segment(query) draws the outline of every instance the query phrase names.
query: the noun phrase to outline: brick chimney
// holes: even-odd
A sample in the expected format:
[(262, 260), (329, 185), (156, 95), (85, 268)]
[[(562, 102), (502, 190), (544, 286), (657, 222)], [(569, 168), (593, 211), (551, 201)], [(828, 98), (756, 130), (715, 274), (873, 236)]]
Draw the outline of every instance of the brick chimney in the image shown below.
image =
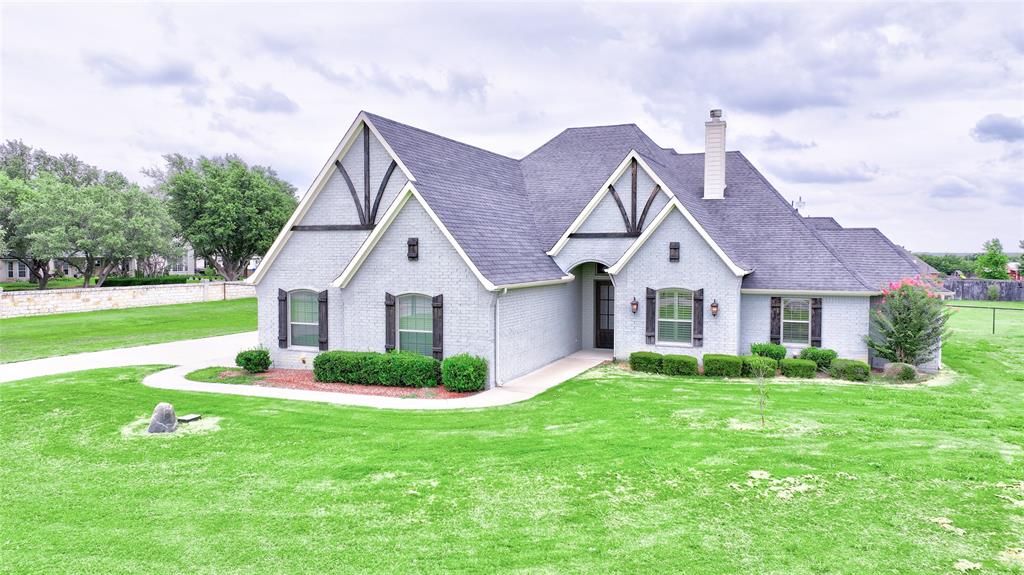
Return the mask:
[(706, 128), (705, 143), (704, 194), (704, 199), (723, 199), (726, 185), (725, 179), (726, 157), (725, 149), (726, 143), (726, 122), (721, 119), (722, 112), (719, 108), (710, 111), (711, 120), (705, 123)]

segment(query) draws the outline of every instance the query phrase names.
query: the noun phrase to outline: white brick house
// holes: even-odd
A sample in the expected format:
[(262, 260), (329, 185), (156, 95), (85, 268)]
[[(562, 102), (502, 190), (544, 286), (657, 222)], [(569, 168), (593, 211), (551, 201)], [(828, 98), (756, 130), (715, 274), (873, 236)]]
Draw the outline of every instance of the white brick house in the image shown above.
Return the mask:
[(609, 348), (621, 360), (637, 349), (694, 355), (709, 353), (746, 354), (751, 343), (776, 341), (795, 353), (805, 346), (829, 347), (850, 358), (866, 359), (870, 304), (887, 282), (932, 271), (873, 229), (843, 229), (834, 219), (801, 217), (740, 152), (725, 152), (725, 123), (715, 111), (707, 124), (706, 153), (684, 154), (657, 146), (635, 124), (568, 129), (519, 161), (364, 112), (359, 114), (249, 281), (258, 287), (260, 337), (278, 367), (310, 367), (317, 352), (328, 349), (375, 351), (405, 349), (441, 357), (467, 352), (488, 359), (491, 384), (501, 384), (582, 348)]

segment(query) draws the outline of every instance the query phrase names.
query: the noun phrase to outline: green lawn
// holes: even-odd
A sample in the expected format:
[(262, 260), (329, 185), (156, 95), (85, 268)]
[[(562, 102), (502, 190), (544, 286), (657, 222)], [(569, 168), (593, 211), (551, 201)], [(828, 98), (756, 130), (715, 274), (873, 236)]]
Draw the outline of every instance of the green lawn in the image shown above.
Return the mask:
[(51, 315), (4, 319), (0, 321), (0, 363), (116, 348), (252, 331), (256, 329), (256, 298), (235, 300)]
[[(236, 367), (215, 366), (196, 370), (185, 375), (186, 379), (193, 381), (232, 384), (244, 384), (249, 385), (257, 383), (261, 379), (260, 375), (246, 373)], [(229, 372), (233, 375), (220, 375)]]
[[(397, 412), (255, 398), (154, 390), (138, 382), (157, 367), (104, 370), (0, 384), (0, 562), (5, 572), (428, 573), (959, 573), (954, 566), (961, 559), (983, 565), (976, 573), (1024, 573), (1007, 550), (1024, 546), (1024, 317), (994, 338), (983, 323), (959, 312), (943, 358), (959, 375), (924, 386), (770, 384), (767, 429), (759, 428), (756, 387), (750, 383), (635, 375), (610, 367), (596, 369), (524, 403), (479, 411)], [(203, 413), (203, 428), (173, 437), (138, 434), (157, 401), (172, 401), (179, 413)]]
[[(47, 283), (47, 289), (52, 289), (73, 288), (82, 287), (83, 281), (81, 278), (67, 277), (61, 278), (52, 278)], [(0, 283), (0, 287), (5, 291), (17, 291), (34, 290), (38, 289), (37, 284), (27, 281), (10, 282)], [(96, 283), (96, 277), (91, 280), (92, 285)]]

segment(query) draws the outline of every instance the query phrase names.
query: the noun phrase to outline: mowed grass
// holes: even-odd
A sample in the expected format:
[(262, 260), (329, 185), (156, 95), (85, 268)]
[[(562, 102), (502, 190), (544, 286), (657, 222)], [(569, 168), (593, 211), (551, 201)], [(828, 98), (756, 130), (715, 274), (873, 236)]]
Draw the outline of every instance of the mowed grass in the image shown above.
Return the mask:
[[(756, 386), (750, 382), (634, 375), (611, 366), (596, 369), (524, 403), (479, 411), (403, 412), (149, 389), (139, 379), (159, 367), (104, 370), (0, 384), (0, 493), (0, 562), (5, 572), (382, 573), (956, 573), (959, 560), (982, 565), (978, 573), (1024, 573), (1012, 550), (1024, 544), (1024, 317), (994, 338), (961, 310), (954, 318), (955, 335), (945, 346), (945, 360), (959, 375), (924, 386), (850, 385), (770, 383), (766, 429), (759, 426)], [(204, 426), (193, 433), (149, 437), (138, 433), (157, 401), (171, 401), (179, 413), (202, 413)]]
[(211, 302), (14, 318), (0, 320), (0, 363), (4, 363), (84, 352), (222, 335), (257, 330), (255, 297), (243, 299)]

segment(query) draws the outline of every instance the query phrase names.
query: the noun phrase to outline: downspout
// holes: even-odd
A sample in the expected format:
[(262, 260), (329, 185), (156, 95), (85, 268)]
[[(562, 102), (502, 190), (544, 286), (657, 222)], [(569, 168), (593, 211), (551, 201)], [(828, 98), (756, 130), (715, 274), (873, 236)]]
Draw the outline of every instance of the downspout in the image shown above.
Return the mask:
[(508, 292), (508, 288), (504, 288), (502, 291), (496, 292), (493, 319), (493, 329), (494, 333), (493, 340), (493, 351), (494, 383), (495, 387), (500, 386), (499, 379), (499, 357), (500, 347), (499, 343), (500, 333), (499, 329), (500, 313), (500, 297)]

